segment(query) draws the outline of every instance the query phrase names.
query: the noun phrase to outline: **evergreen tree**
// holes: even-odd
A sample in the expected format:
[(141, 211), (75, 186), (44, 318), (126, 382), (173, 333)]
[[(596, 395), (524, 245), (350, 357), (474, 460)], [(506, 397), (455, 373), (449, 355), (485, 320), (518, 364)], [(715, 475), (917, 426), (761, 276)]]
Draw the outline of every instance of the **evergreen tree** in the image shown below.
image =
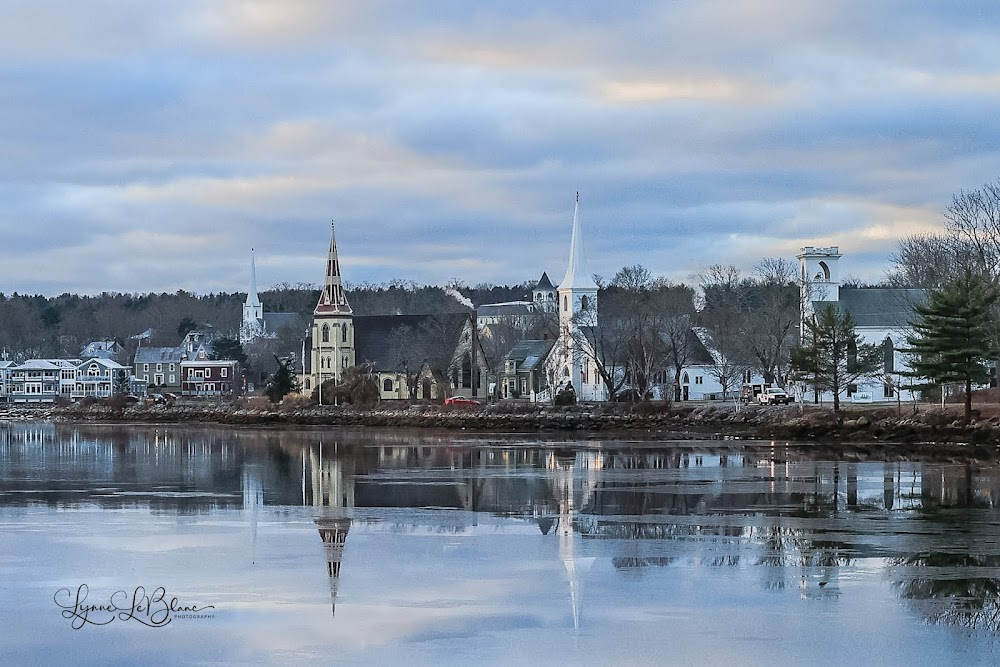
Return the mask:
[(962, 382), (965, 390), (964, 420), (968, 424), (972, 410), (972, 385), (988, 383), (989, 379), (988, 361), (995, 357), (994, 322), (991, 307), (1000, 297), (1000, 293), (994, 281), (966, 268), (962, 273), (931, 292), (927, 304), (914, 308), (919, 320), (911, 323), (915, 333), (907, 337), (908, 351), (912, 356), (912, 376), (926, 378), (937, 384)]
[(288, 394), (298, 390), (298, 383), (291, 366), (293, 362), (291, 358), (279, 358), (275, 357), (278, 367), (272, 375), (266, 387), (265, 392), (266, 395), (272, 403), (278, 403)]
[(212, 344), (213, 353), (211, 359), (220, 360), (235, 360), (245, 367), (247, 360), (247, 356), (242, 345), (238, 339), (226, 336), (215, 338)]
[(863, 343), (860, 335), (856, 333), (853, 318), (829, 303), (812, 317), (806, 319), (802, 345), (792, 351), (791, 366), (796, 377), (810, 384), (819, 391), (829, 390), (833, 395), (835, 413), (840, 413), (840, 392), (861, 378), (875, 373), (882, 365), (882, 351), (880, 346)]

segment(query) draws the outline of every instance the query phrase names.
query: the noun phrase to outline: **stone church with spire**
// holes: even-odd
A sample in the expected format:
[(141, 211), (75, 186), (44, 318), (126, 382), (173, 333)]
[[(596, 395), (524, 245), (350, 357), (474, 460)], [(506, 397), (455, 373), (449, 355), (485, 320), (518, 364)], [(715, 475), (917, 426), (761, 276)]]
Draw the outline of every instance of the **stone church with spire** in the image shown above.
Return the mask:
[(346, 369), (355, 365), (355, 346), (354, 313), (347, 299), (341, 275), (334, 227), (331, 223), (331, 234), (323, 287), (313, 314), (313, 319), (307, 339), (308, 372), (303, 375), (302, 388), (307, 394), (327, 380), (333, 379), (339, 382)]
[[(432, 400), (455, 396), (474, 398), (487, 396), (487, 373), (484, 351), (476, 333), (471, 311), (421, 315), (356, 315), (350, 305), (344, 288), (334, 230), (331, 225), (330, 244), (326, 262), (324, 283), (303, 346), (303, 366), (300, 384), (303, 393), (309, 395), (329, 379), (339, 382), (348, 368), (361, 365), (377, 381), (380, 400)], [(320, 402), (333, 401), (317, 393)], [(436, 360), (438, 366), (432, 367), (431, 358)]]

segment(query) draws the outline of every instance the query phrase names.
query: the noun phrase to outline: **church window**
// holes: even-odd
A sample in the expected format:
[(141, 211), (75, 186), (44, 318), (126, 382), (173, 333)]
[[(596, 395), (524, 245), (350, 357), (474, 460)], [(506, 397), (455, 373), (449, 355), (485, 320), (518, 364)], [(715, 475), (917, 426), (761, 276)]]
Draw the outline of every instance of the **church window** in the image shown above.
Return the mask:
[(581, 299), (580, 306), (581, 310), (588, 310), (589, 306), (589, 301), (588, 297), (585, 295), (581, 297)]
[(829, 266), (823, 261), (819, 261), (819, 265), (822, 270), (822, 275), (817, 275), (817, 278), (823, 281), (830, 282), (831, 274)]
[(383, 392), (393, 392), (393, 382), (391, 378), (386, 378), (383, 383)]
[(342, 342), (347, 342), (347, 337), (348, 333), (346, 324), (342, 328)]
[(565, 294), (563, 300), (563, 308), (564, 312), (569, 310), (568, 303), (568, 298)]
[(883, 343), (884, 371), (886, 373), (891, 373), (895, 372), (894, 365), (894, 348), (893, 343), (890, 337), (886, 337)]
[(324, 324), (322, 328), (321, 341), (325, 343), (329, 341), (330, 332), (328, 324)]
[(581, 381), (584, 385), (588, 383), (588, 365), (584, 364), (581, 368)]
[(690, 381), (689, 376), (687, 372), (685, 372), (682, 377), (682, 384), (686, 384), (684, 385), (690, 384)]
[(463, 358), (462, 365), (462, 387), (469, 388), (472, 386), (472, 379), (471, 362), (467, 356)]

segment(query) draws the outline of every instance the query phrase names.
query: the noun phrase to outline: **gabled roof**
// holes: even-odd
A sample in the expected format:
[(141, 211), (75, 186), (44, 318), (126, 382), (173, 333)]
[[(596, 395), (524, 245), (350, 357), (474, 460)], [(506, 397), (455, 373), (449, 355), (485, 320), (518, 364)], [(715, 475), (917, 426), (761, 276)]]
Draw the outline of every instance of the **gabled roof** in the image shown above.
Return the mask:
[(183, 352), (183, 347), (142, 347), (137, 350), (134, 363), (157, 363), (168, 362), (179, 363)]
[(542, 367), (546, 359), (554, 346), (555, 341), (547, 340), (524, 340), (517, 343), (512, 350), (505, 355), (503, 359), (517, 362), (518, 370), (532, 370)]
[(857, 326), (879, 328), (906, 328), (913, 317), (913, 307), (926, 303), (928, 291), (921, 289), (887, 288), (866, 288), (840, 287), (838, 302), (821, 301), (813, 301), (813, 310), (818, 310), (830, 304), (850, 314)]
[(463, 328), (469, 320), (468, 313), (452, 313), (447, 314), (368, 316), (354, 316), (355, 350), (357, 363), (371, 363), (376, 371), (389, 371), (396, 370), (398, 366), (399, 341), (395, 334), (397, 330), (406, 327), (410, 343), (415, 347), (439, 344), (438, 337), (444, 335), (446, 343), (454, 349), (459, 345), (459, 337)]
[(478, 316), (483, 317), (518, 316), (523, 316), (531, 314), (534, 308), (533, 302), (523, 301), (507, 302), (489, 304), (484, 304), (478, 307), (476, 311)]
[(710, 335), (706, 329), (699, 327), (688, 330), (687, 338), (688, 356), (686, 365), (700, 365), (713, 366), (716, 362), (715, 356), (710, 348), (711, 343), (711, 339)]
[(29, 359), (14, 368), (18, 370), (58, 370), (63, 367), (57, 364), (52, 361), (43, 359)]
[(101, 358), (92, 358), (81, 362), (77, 366), (78, 369), (82, 369), (93, 364), (99, 365), (110, 370), (130, 370), (130, 366), (125, 366), (112, 360)]

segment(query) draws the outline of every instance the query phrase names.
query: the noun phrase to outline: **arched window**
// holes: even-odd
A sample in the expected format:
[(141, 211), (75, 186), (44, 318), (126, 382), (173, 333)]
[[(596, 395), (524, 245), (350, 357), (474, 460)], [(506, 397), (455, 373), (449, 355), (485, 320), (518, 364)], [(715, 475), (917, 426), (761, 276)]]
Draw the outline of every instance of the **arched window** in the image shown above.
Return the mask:
[(563, 302), (563, 308), (564, 312), (569, 310), (568, 303), (568, 296), (564, 295)]
[(689, 376), (687, 372), (684, 372), (682, 378), (682, 384), (686, 384), (684, 385), (690, 384), (690, 381)]
[(887, 336), (883, 343), (883, 353), (884, 371), (886, 374), (895, 372), (894, 363), (894, 346), (891, 338)]
[(585, 295), (581, 297), (580, 308), (585, 311), (588, 310), (589, 306), (589, 298)]
[(324, 324), (322, 328), (321, 337), (321, 341), (325, 343), (329, 342), (330, 330), (328, 325)]
[(345, 324), (342, 328), (342, 342), (347, 342), (347, 338), (348, 334), (347, 327)]
[(393, 382), (391, 378), (386, 378), (383, 383), (383, 392), (393, 392)]
[(471, 361), (469, 357), (465, 356), (462, 361), (461, 371), (462, 377), (462, 387), (469, 388), (472, 386), (472, 372)]
[(823, 261), (819, 261), (819, 265), (822, 270), (822, 275), (821, 280), (829, 282), (831, 277), (830, 267)]

